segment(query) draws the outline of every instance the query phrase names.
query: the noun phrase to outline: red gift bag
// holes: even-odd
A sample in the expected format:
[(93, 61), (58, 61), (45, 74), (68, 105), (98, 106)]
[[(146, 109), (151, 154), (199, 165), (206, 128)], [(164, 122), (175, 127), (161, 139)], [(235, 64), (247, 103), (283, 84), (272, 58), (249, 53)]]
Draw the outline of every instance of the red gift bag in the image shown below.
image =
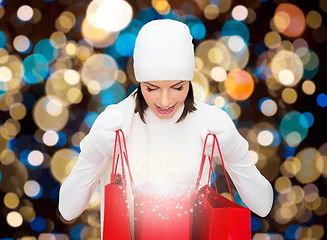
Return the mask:
[[(210, 165), (208, 181), (207, 185), (202, 187), (196, 194), (194, 209), (193, 224), (193, 240), (212, 240), (216, 239), (223, 240), (251, 240), (251, 223), (250, 219), (251, 215), (250, 210), (224, 197), (212, 189), (209, 185), (210, 173), (213, 175), (212, 162), (215, 143), (217, 144), (226, 179), (228, 184), (229, 191), (233, 200), (230, 188), (220, 148), (217, 137), (214, 134), (213, 145), (211, 156), (209, 159)], [(208, 134), (205, 140), (201, 164), (196, 186), (196, 190), (198, 189), (205, 161), (205, 157), (204, 153), (206, 145), (207, 139), (210, 134)], [(214, 179), (215, 187), (218, 188)]]
[(135, 193), (134, 203), (135, 227), (135, 240), (187, 240), (191, 239), (192, 233), (192, 210), (194, 202), (194, 193), (187, 194), (163, 195), (146, 193), (136, 190)]
[[(118, 239), (121, 240), (131, 240), (131, 235), (129, 217), (127, 196), (126, 187), (126, 178), (124, 164), (124, 158), (126, 163), (128, 170), (131, 182), (132, 191), (133, 191), (134, 185), (129, 165), (127, 154), (126, 144), (124, 135), (122, 130), (118, 130), (116, 133), (115, 145), (114, 149), (112, 169), (110, 183), (105, 186), (104, 207), (103, 239), (106, 240)], [(116, 161), (115, 157), (116, 153), (117, 139), (119, 143), (120, 153), (123, 153), (121, 141), (120, 137), (119, 132), (121, 132), (123, 138), (124, 144), (124, 154), (120, 154), (121, 163), (122, 169), (122, 174), (117, 173), (117, 169), (119, 158), (119, 153)]]

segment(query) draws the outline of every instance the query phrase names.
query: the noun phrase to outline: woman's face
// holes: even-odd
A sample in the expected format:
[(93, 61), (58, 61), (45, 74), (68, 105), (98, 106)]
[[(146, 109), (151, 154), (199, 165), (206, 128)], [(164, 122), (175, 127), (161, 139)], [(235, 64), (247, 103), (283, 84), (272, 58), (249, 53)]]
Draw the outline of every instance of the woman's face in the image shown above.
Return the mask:
[(168, 81), (150, 81), (141, 83), (141, 91), (148, 106), (155, 114), (158, 118), (163, 119), (169, 119), (173, 117), (180, 106), (184, 105), (184, 102), (187, 96), (189, 89), (189, 81), (166, 80)]

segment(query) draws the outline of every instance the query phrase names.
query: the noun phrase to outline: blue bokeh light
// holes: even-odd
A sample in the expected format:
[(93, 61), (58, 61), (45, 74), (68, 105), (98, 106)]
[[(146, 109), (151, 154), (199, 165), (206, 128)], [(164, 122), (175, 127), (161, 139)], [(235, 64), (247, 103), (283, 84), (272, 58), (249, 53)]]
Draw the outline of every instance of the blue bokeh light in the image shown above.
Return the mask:
[(24, 149), (24, 150), (20, 152), (19, 157), (21, 162), (26, 166), (30, 166), (29, 162), (28, 161), (28, 155), (30, 154), (31, 150), (29, 149)]
[(130, 95), (136, 88), (137, 90), (138, 84), (134, 84), (130, 86), (129, 87), (127, 91), (127, 94)]
[(129, 33), (123, 33), (125, 34), (121, 34), (117, 39), (115, 43), (115, 48), (118, 53), (122, 56), (127, 57), (129, 57), (133, 55), (135, 43), (136, 37), (136, 35)]
[(114, 103), (114, 98), (110, 93), (106, 93), (102, 95), (102, 103), (105, 107), (106, 106), (110, 105)]
[(139, 31), (142, 27), (144, 24), (145, 23), (138, 19), (132, 19), (128, 26), (121, 32), (122, 34), (125, 33), (130, 33), (136, 35), (137, 35)]
[(65, 145), (67, 142), (67, 138), (65, 133), (58, 131), (57, 133), (59, 138), (58, 141), (55, 146), (57, 147), (61, 147)]
[(251, 217), (251, 231), (254, 232), (258, 230), (259, 230), (260, 226), (261, 228), (261, 223), (259, 219), (256, 217)]
[(144, 24), (152, 20), (163, 18), (162, 17), (154, 8), (150, 7), (145, 7), (138, 11), (137, 16), (137, 18), (141, 20)]
[(46, 221), (41, 217), (36, 217), (30, 222), (30, 226), (34, 231), (39, 232), (43, 231), (45, 229), (46, 225)]
[(286, 159), (290, 157), (293, 157), (295, 153), (295, 147), (287, 145), (286, 146), (284, 150), (284, 158)]
[(301, 226), (295, 224), (291, 224), (288, 226), (287, 227), (285, 231), (285, 235), (287, 239), (294, 240), (299, 238), (302, 232), (301, 230)]
[(84, 120), (86, 125), (90, 128), (91, 128), (94, 122), (98, 116), (98, 114), (94, 112), (88, 112), (86, 115)]
[(325, 93), (321, 93), (317, 96), (316, 101), (318, 105), (318, 106), (323, 107), (323, 108), (327, 106), (327, 95)]
[(308, 128), (312, 126), (314, 122), (314, 118), (313, 114), (312, 114), (309, 112), (305, 112), (301, 115), (300, 120), (300, 122), (303, 127)]
[(70, 231), (70, 237), (73, 239), (80, 240), (78, 239), (83, 239), (86, 234), (87, 230), (85, 226), (80, 224), (77, 224), (73, 226)]

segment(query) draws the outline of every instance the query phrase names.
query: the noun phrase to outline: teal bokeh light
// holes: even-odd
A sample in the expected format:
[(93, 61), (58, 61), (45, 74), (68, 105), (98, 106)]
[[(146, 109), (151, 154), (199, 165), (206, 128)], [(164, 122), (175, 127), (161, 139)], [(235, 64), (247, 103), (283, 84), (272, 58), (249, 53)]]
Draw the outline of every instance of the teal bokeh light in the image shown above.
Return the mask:
[(56, 44), (53, 40), (47, 39), (43, 39), (37, 43), (34, 49), (34, 53), (37, 54), (43, 55), (49, 64), (54, 62), (58, 56), (58, 48)]
[(0, 99), (2, 99), (5, 95), (8, 90), (8, 86), (7, 83), (0, 81)]
[(308, 58), (310, 59), (306, 60), (308, 59), (304, 59), (305, 63), (303, 67), (304, 69), (303, 75), (302, 78), (305, 79), (310, 79), (314, 78), (317, 73), (319, 69), (319, 58), (317, 54), (310, 49), (309, 50), (310, 54)]
[(297, 111), (292, 111), (288, 113), (282, 118), (282, 119), (280, 123), (280, 134), (283, 139), (287, 144), (291, 146), (295, 146), (297, 145), (307, 136), (308, 132), (308, 127), (304, 127), (309, 125), (309, 124), (306, 119), (302, 114)]
[(223, 26), (221, 32), (222, 36), (235, 36), (235, 35), (239, 36), (244, 40), (245, 44), (247, 44), (249, 40), (250, 35), (249, 30), (246, 25), (242, 22), (234, 20), (230, 20), (232, 21), (227, 21)]
[(39, 54), (32, 54), (24, 59), (22, 66), (23, 70), (22, 70), (24, 78), (25, 81), (30, 84), (34, 84), (42, 82), (46, 77), (48, 74), (49, 69), (49, 65), (47, 60), (43, 55)]
[(144, 24), (152, 20), (163, 18), (162, 17), (154, 8), (150, 7), (145, 7), (138, 11), (137, 16), (137, 18), (141, 20)]
[(0, 48), (4, 48), (6, 43), (6, 38), (3, 32), (0, 30)]

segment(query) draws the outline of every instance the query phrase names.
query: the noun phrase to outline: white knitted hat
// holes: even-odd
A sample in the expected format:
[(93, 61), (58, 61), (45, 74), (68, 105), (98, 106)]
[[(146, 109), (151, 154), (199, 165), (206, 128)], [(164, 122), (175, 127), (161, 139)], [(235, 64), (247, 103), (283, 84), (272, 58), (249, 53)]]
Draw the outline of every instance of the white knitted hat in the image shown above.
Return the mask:
[(141, 28), (136, 39), (134, 53), (133, 57), (134, 61), (134, 71), (137, 82), (167, 80), (182, 80), (191, 81), (193, 77), (195, 65), (194, 52), (194, 48), (190, 31), (187, 25), (178, 21), (167, 19), (150, 21)]

